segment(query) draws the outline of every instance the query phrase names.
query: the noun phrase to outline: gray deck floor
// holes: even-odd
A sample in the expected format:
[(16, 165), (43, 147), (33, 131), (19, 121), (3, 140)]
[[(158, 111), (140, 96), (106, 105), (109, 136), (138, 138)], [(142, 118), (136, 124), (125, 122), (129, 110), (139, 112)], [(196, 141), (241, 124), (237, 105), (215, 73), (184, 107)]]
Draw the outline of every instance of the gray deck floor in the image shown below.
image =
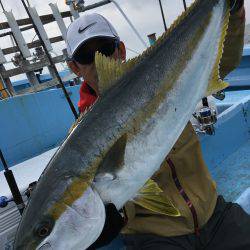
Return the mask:
[(213, 177), (217, 183), (218, 192), (224, 195), (225, 199), (229, 201), (235, 201), (240, 195), (242, 193), (250, 186), (250, 140), (249, 140), (244, 144), (236, 151), (227, 158), (221, 163), (214, 167), (214, 168), (211, 172)]

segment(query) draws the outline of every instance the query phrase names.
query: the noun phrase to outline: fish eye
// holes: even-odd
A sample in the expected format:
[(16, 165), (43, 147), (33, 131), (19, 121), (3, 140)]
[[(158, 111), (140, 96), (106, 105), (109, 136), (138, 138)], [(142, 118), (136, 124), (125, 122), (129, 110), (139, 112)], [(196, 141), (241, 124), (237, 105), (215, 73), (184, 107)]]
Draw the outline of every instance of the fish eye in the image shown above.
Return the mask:
[(52, 231), (52, 227), (51, 223), (47, 222), (46, 222), (39, 224), (35, 229), (35, 234), (39, 237), (43, 238), (48, 236), (51, 232)]
[(43, 237), (48, 236), (49, 232), (49, 228), (46, 226), (43, 226), (39, 227), (37, 231), (37, 235), (40, 237)]

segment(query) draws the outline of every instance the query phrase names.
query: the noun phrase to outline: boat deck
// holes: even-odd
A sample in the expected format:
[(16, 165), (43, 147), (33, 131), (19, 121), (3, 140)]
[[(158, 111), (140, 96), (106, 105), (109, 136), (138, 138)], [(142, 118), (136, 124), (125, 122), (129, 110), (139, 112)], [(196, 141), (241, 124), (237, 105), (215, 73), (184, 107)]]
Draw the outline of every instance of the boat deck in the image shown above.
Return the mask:
[(216, 179), (217, 185), (218, 193), (223, 194), (226, 200), (235, 201), (250, 185), (250, 140), (243, 144), (240, 148), (219, 164), (214, 166), (213, 170), (211, 172), (212, 176)]
[[(228, 97), (224, 101), (219, 103), (218, 109), (223, 112), (219, 114), (217, 123), (215, 127), (216, 132), (214, 136), (204, 135), (200, 135), (200, 139), (203, 152), (204, 158), (213, 177), (217, 184), (218, 193), (223, 194), (227, 201), (238, 201), (246, 211), (250, 213), (250, 150), (250, 121), (249, 117), (250, 107), (250, 96), (243, 98), (239, 95), (238, 103)], [(38, 179), (43, 170), (55, 152), (57, 148), (55, 148), (16, 165), (12, 167), (16, 180), (22, 193), (27, 188), (28, 184)], [(2, 225), (0, 235), (0, 248), (7, 246), (1, 244), (7, 241), (11, 245), (13, 241), (17, 225), (20, 217), (12, 201), (8, 207), (0, 210), (0, 218)], [(0, 174), (0, 195), (11, 196), (11, 194), (2, 171)], [(101, 250), (123, 249), (122, 242), (119, 236), (110, 246), (106, 247)], [(6, 240), (6, 230), (13, 236)]]
[[(217, 183), (218, 193), (223, 194), (227, 201), (238, 201), (246, 211), (250, 213), (250, 156), (249, 152), (250, 148), (250, 95), (246, 96), (248, 91), (240, 92), (228, 93), (224, 101), (217, 103), (219, 112), (218, 121), (215, 127), (215, 136), (204, 135), (200, 135), (200, 139), (204, 158), (213, 177)], [(38, 179), (43, 170), (55, 152), (57, 148), (55, 148), (22, 162), (12, 167), (18, 185), (22, 193), (28, 186), (28, 184)], [(11, 202), (8, 207), (0, 209), (0, 219), (1, 223), (0, 232), (0, 249), (4, 249), (8, 246), (12, 245), (14, 239), (15, 233), (20, 217), (13, 202)], [(11, 194), (4, 176), (3, 171), (0, 171), (0, 196), (5, 195), (10, 198)], [(123, 248), (121, 239), (118, 237), (111, 245), (104, 249), (109, 250), (113, 249), (118, 250)], [(67, 129), (61, 127), (64, 131), (66, 133)], [(69, 113), (68, 120), (72, 119)]]

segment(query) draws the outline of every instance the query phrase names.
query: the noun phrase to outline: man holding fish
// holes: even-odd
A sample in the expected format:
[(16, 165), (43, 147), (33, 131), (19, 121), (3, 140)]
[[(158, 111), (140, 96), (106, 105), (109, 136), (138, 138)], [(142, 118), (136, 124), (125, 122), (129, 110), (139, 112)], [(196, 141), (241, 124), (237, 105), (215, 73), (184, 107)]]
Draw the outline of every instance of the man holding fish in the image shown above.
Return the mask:
[[(163, 163), (159, 171), (155, 173), (154, 178), (165, 190), (166, 195), (172, 197), (173, 203), (180, 207), (182, 218), (164, 218), (164, 215), (160, 216), (130, 202), (127, 206), (126, 216), (133, 214), (129, 219), (123, 231), (125, 235), (125, 242), (137, 249), (147, 246), (147, 249), (159, 249), (160, 245), (171, 249), (171, 245), (177, 246), (182, 244), (191, 246), (190, 241), (195, 242), (193, 234), (199, 235), (199, 228), (204, 226), (211, 219), (210, 223), (207, 226), (206, 235), (211, 234), (214, 229), (214, 224), (220, 220), (212, 214), (220, 213), (222, 217), (223, 213), (229, 210), (228, 219), (233, 214), (239, 213), (240, 208), (237, 205), (225, 202), (221, 196), (217, 197), (215, 186), (202, 158), (199, 142), (191, 124), (189, 123), (176, 143), (171, 152)], [(97, 50), (106, 56), (111, 57), (115, 59), (124, 61), (126, 57), (126, 50), (123, 42), (120, 41), (118, 35), (112, 25), (106, 20), (103, 22), (98, 22), (99, 16), (93, 15), (90, 17), (83, 16), (81, 22), (86, 22), (86, 26), (96, 21), (97, 28), (110, 29), (111, 33), (105, 34), (99, 34), (93, 28), (89, 33), (87, 37), (82, 37), (80, 49), (79, 46), (73, 58), (75, 60), (71, 64), (71, 69), (79, 76), (83, 76), (85, 80), (82, 85), (80, 92), (79, 111), (83, 112), (93, 105), (98, 96), (98, 79), (94, 67), (94, 55)], [(235, 40), (233, 45), (230, 40), (230, 54), (225, 55), (232, 58), (225, 62), (225, 68), (221, 75), (225, 76), (238, 65), (239, 60), (234, 60), (232, 48), (237, 44), (240, 48), (242, 45), (242, 29), (244, 22), (240, 21), (243, 17), (243, 1), (236, 3), (232, 2), (236, 5), (233, 9), (235, 22), (240, 33)], [(190, 183), (190, 190), (184, 190), (175, 171), (180, 171), (180, 178), (187, 178)], [(113, 211), (113, 207), (109, 205), (106, 211), (115, 213), (108, 230), (114, 230), (114, 221), (120, 218), (119, 214)], [(220, 229), (224, 235), (225, 229), (230, 222), (226, 218), (220, 218), (222, 225)], [(185, 168), (185, 172), (195, 172), (196, 174), (191, 178), (187, 175), (183, 176), (181, 168)], [(197, 195), (195, 189), (199, 194), (200, 198), (195, 202)], [(186, 185), (187, 180), (183, 179), (183, 185)], [(246, 226), (250, 227), (249, 217)], [(98, 241), (106, 241), (102, 235), (102, 239)], [(173, 177), (176, 181), (168, 180)], [(194, 193), (194, 195), (187, 195), (187, 193)], [(188, 148), (182, 153), (184, 147)], [(180, 236), (178, 240), (175, 236), (176, 236)], [(196, 203), (195, 207), (192, 201)], [(224, 241), (223, 244), (229, 244)], [(148, 248), (148, 244), (152, 248)], [(192, 234), (187, 236), (182, 235)]]
[[(187, 50), (180, 50), (179, 54), (190, 61), (189, 70), (185, 72), (186, 62), (178, 62), (182, 76), (170, 75), (174, 69), (159, 78), (181, 83), (202, 80), (204, 75), (202, 71), (209, 71), (210, 77), (203, 81), (208, 82), (207, 95), (220, 90), (226, 86), (222, 79), (239, 64), (243, 47), (244, 25), (245, 20), (243, 1), (230, 1), (230, 6), (226, 7), (226, 1), (204, 1), (197, 0), (186, 14), (182, 15), (172, 29), (158, 41), (158, 47), (153, 48), (134, 61), (130, 60), (125, 67), (126, 51), (125, 46), (110, 22), (100, 15), (94, 14), (82, 16), (70, 25), (67, 35), (67, 50), (71, 59), (68, 63), (74, 73), (85, 78), (80, 90), (79, 111), (84, 114), (60, 150), (52, 160), (39, 181), (41, 188), (36, 189), (28, 207), (31, 214), (39, 192), (46, 183), (52, 183), (56, 170), (60, 167), (62, 155), (67, 155), (66, 161), (74, 166), (76, 159), (88, 166), (99, 166), (95, 168), (90, 168), (83, 176), (81, 171), (72, 179), (73, 174), (67, 171), (61, 173), (68, 183), (63, 192), (58, 190), (59, 183), (54, 189), (60, 198), (56, 200), (45, 197), (39, 199), (48, 200), (42, 209), (43, 213), (39, 218), (35, 232), (40, 235), (40, 239), (31, 243), (43, 249), (95, 249), (107, 244), (121, 232), (127, 249), (250, 249), (250, 218), (239, 205), (224, 200), (222, 196), (217, 196), (216, 185), (210, 175), (203, 159), (199, 141), (190, 121), (184, 129), (178, 128), (178, 113), (183, 104), (178, 105), (180, 98), (193, 98), (187, 91), (189, 87), (175, 97), (177, 88), (167, 96), (168, 101), (166, 106), (158, 104), (166, 98), (162, 93), (170, 88), (163, 85), (159, 92), (150, 87), (148, 92), (157, 93), (151, 107), (147, 106), (147, 97), (141, 88), (135, 89), (132, 80), (147, 84), (147, 78), (154, 79), (154, 75), (146, 72), (144, 80), (137, 79), (137, 71), (142, 74), (146, 60), (154, 65), (155, 74), (160, 74), (162, 62), (156, 62), (160, 55), (157, 51), (165, 41), (178, 39), (181, 33), (185, 41), (185, 25), (190, 26), (189, 19), (194, 25), (195, 34), (187, 40), (186, 48), (195, 51), (195, 55), (188, 56)], [(100, 137), (112, 128), (105, 124), (108, 115), (102, 118), (103, 109), (110, 113), (110, 124), (112, 120), (112, 114), (117, 112), (119, 100), (124, 104), (118, 109), (122, 112), (119, 122), (126, 120), (126, 113), (130, 117), (136, 112), (136, 108), (131, 112), (122, 107), (131, 104), (131, 111), (135, 101), (145, 99), (145, 113), (138, 113), (133, 120), (132, 130), (126, 127), (126, 133), (121, 133), (111, 144), (108, 150), (101, 151), (105, 143)], [(128, 92), (131, 99), (126, 102), (118, 91), (119, 87), (107, 86), (111, 82), (119, 80), (127, 71), (133, 76)], [(214, 62), (202, 69), (197, 60), (202, 64), (203, 49), (209, 45), (213, 46), (209, 40), (216, 30), (220, 33), (212, 39), (218, 41), (213, 48), (218, 51), (214, 57), (207, 56), (203, 64), (210, 60)], [(192, 22), (205, 10), (211, 11), (210, 19), (211, 29), (205, 20), (198, 25), (203, 26), (208, 30), (201, 37), (201, 29)], [(90, 138), (96, 138), (102, 155), (94, 161), (87, 162), (88, 149), (94, 142)], [(16, 249), (24, 249), (17, 246), (25, 246), (30, 238), (30, 231), (22, 238), (18, 235), (16, 239)], [(86, 146), (80, 146), (84, 157), (74, 153), (81, 142), (79, 135), (85, 129), (87, 134), (81, 138), (86, 142)], [(178, 140), (173, 139), (171, 135), (165, 137), (162, 128), (166, 126), (180, 135)], [(92, 218), (92, 221), (79, 219), (72, 211), (74, 210), (81, 214), (80, 207), (88, 216), (82, 213), (82, 218)], [(18, 231), (22, 231), (29, 215), (27, 211)], [(163, 145), (159, 138), (168, 143), (176, 141), (174, 145), (162, 149)], [(187, 74), (193, 66), (193, 74), (197, 73), (197, 79)], [(179, 48), (171, 45), (167, 55)], [(121, 78), (120, 86), (128, 85), (125, 78)], [(78, 193), (77, 188), (85, 190), (84, 196)], [(169, 152), (162, 164), (158, 161), (164, 158), (164, 153)], [(163, 116), (167, 111), (173, 107), (168, 117)], [(139, 180), (141, 176), (148, 176), (148, 180)], [(123, 125), (118, 125), (118, 131), (123, 131)], [(152, 165), (156, 165), (155, 170), (147, 170)], [(141, 171), (134, 172), (137, 166), (141, 166)], [(101, 220), (104, 213), (106, 213), (106, 220)], [(83, 196), (90, 201), (84, 203)], [(114, 132), (105, 138), (112, 138)], [(159, 132), (150, 134), (157, 128)], [(169, 123), (171, 118), (176, 124)], [(102, 201), (105, 206), (105, 212), (102, 207)], [(148, 141), (143, 141), (148, 134)], [(138, 136), (134, 143), (134, 135)], [(75, 227), (79, 233), (74, 233)], [(190, 110), (195, 107), (195, 102)], [(90, 124), (91, 129), (85, 124)]]

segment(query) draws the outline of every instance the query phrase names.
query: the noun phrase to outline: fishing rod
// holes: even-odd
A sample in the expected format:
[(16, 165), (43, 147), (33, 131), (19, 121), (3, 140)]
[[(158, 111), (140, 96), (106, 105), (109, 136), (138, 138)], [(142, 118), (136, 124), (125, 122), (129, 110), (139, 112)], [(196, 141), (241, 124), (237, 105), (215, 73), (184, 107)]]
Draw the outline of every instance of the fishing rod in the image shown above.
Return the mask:
[(0, 4), (3, 10), (4, 10), (4, 7), (1, 0), (0, 0)]
[[(159, 0), (159, 3), (162, 17), (165, 31), (167, 31), (167, 27), (164, 13), (161, 0)], [(183, 0), (183, 5), (186, 12), (187, 9), (186, 0)]]
[(186, 0), (183, 0), (183, 3), (185, 11), (187, 10)]
[(18, 187), (14, 176), (12, 170), (9, 169), (2, 152), (0, 148), (0, 158), (3, 165), (5, 171), (4, 174), (7, 182), (11, 191), (13, 198), (11, 199), (7, 199), (7, 197), (0, 197), (0, 207), (5, 207), (7, 206), (9, 202), (13, 201), (15, 202), (20, 214), (22, 215), (25, 205)]
[(159, 0), (159, 3), (162, 17), (165, 31), (167, 31), (167, 27), (165, 19), (165, 17), (163, 9), (161, 0)]
[(71, 110), (76, 120), (77, 118), (78, 120), (78, 115), (74, 106), (63, 83), (62, 80), (59, 75), (58, 71), (46, 46), (36, 25), (32, 17), (26, 4), (24, 0), (21, 0), (22, 3), (29, 17), (37, 35), (40, 41), (42, 46), (51, 66), (55, 73), (56, 78), (61, 86), (65, 96), (67, 100)]

